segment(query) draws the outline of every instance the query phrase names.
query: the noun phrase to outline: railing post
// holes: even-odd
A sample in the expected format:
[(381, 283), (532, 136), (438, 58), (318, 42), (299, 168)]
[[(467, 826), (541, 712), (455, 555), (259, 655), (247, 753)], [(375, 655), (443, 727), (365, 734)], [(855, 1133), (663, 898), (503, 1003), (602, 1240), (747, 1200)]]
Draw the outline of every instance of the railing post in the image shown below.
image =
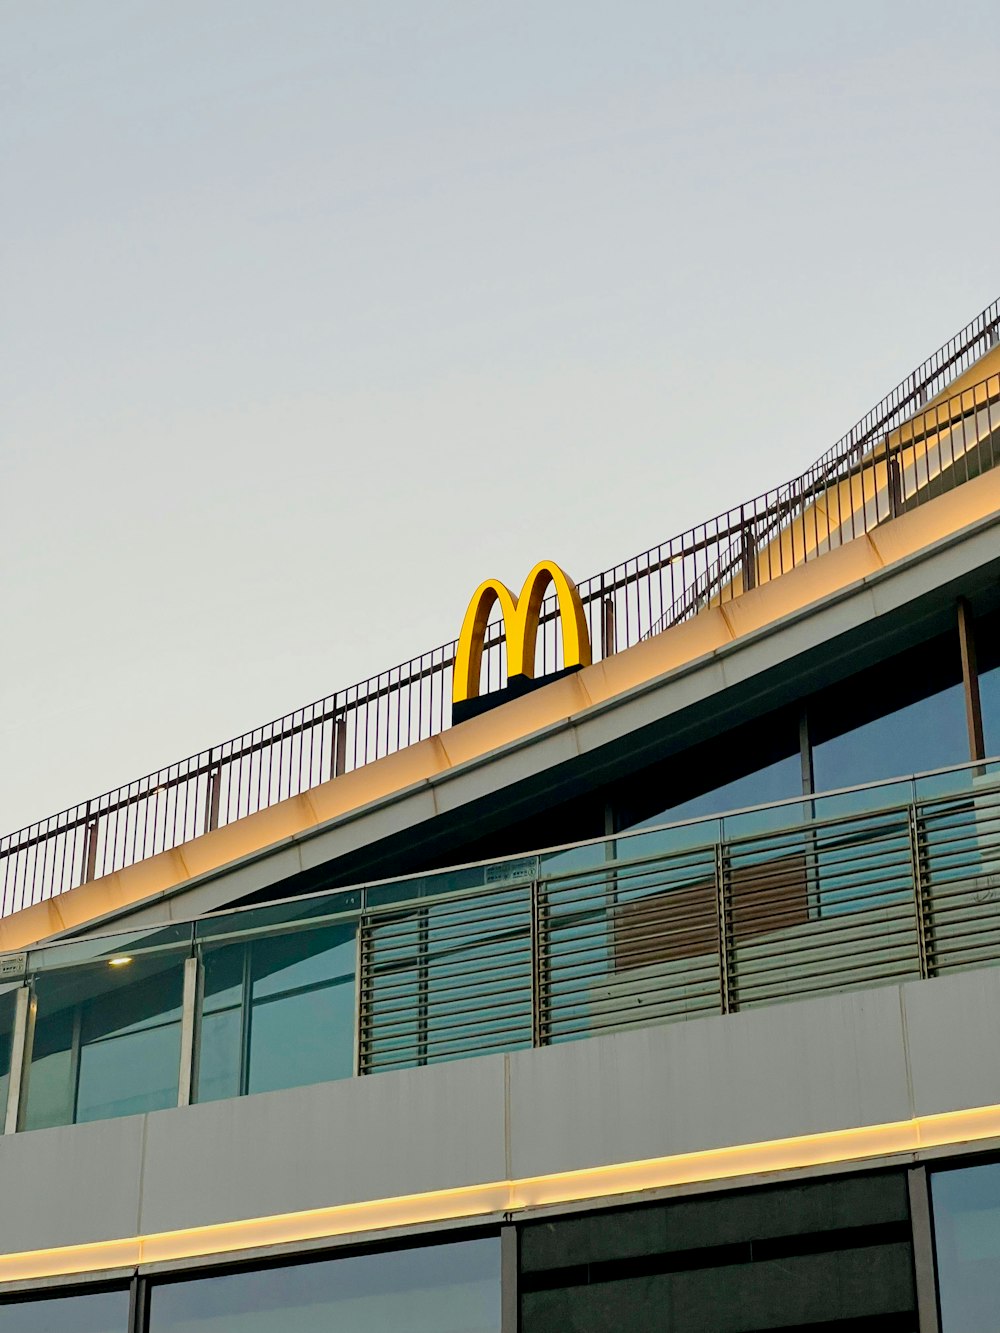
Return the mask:
[(542, 900), (539, 879), (532, 879), (530, 892), (531, 970), (531, 1022), (533, 1047), (539, 1047), (547, 1044), (549, 1036), (547, 942), (547, 910)]
[(613, 655), (615, 651), (615, 605), (613, 596), (607, 594), (602, 598), (601, 629), (601, 654), (603, 659)]
[(742, 551), (741, 556), (743, 587), (744, 592), (750, 591), (757, 586), (757, 548), (756, 537), (752, 525), (748, 524), (742, 528)]
[[(211, 769), (206, 795), (205, 814), (205, 832), (210, 832), (218, 828), (219, 824), (221, 785), (221, 763), (218, 767)], [(209, 758), (211, 763), (211, 753)]]
[(731, 906), (724, 844), (720, 841), (716, 846), (716, 858), (715, 867), (718, 953), (719, 963), (721, 1013), (726, 1014), (736, 1011), (736, 1005), (733, 993), (733, 973), (731, 949)]
[(916, 805), (912, 803), (908, 809), (909, 836), (917, 938), (919, 974), (923, 980), (935, 975), (932, 953), (933, 942), (927, 894), (926, 860)]
[(893, 519), (900, 515), (903, 511), (902, 483), (898, 457), (893, 455), (887, 458), (887, 482), (889, 505), (889, 518)]
[(98, 821), (96, 817), (92, 820), (90, 818), (91, 806), (88, 801), (85, 816), (85, 834), (82, 872), (83, 876), (82, 883), (89, 883), (95, 878), (96, 870)]
[(346, 753), (347, 731), (346, 716), (342, 713), (336, 715), (333, 720), (333, 728), (331, 742), (331, 779), (340, 776), (346, 771)]

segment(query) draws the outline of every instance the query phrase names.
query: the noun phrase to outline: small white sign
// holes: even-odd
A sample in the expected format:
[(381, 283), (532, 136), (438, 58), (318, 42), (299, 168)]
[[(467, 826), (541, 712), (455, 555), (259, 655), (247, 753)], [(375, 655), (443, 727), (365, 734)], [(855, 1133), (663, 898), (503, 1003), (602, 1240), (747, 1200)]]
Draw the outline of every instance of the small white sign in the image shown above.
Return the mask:
[(23, 977), (26, 971), (27, 959), (27, 954), (23, 952), (14, 954), (0, 955), (0, 980)]
[(537, 877), (539, 862), (537, 856), (486, 866), (484, 882), (488, 885), (504, 885), (531, 881)]

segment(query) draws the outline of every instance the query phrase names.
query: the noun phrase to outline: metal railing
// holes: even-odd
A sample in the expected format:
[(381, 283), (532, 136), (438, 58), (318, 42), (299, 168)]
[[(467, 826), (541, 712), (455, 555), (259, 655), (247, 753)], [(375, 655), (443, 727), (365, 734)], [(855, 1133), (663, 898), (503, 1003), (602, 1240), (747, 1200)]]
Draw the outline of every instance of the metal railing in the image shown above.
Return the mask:
[[(1000, 383), (996, 376), (924, 414), (913, 414), (996, 343), (1000, 329), (1000, 302), (995, 302), (914, 372), (803, 475), (580, 584), (596, 660), (767, 581), (997, 463)], [(449, 726), (454, 640), (255, 729), (0, 838), (0, 916), (179, 845), (437, 733)], [(562, 666), (556, 603), (550, 598), (543, 605), (535, 671), (544, 674)], [(504, 682), (504, 628), (495, 622), (487, 629), (482, 688), (494, 690)]]
[(580, 873), (537, 878), (529, 883), (366, 914), (361, 917), (361, 974), (358, 1040), (362, 1073), (541, 1045), (709, 1014), (726, 1014), (774, 1002), (920, 978), (1000, 961), (1000, 775), (995, 771), (965, 792), (632, 858), (627, 840), (618, 842), (616, 859)]

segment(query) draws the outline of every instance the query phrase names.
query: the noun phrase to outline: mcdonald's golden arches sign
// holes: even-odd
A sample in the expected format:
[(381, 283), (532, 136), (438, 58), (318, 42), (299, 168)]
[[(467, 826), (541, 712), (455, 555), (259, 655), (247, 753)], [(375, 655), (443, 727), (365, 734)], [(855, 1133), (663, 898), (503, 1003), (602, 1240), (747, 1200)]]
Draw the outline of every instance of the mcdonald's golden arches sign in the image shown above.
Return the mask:
[(564, 665), (567, 669), (591, 664), (591, 647), (587, 623), (577, 586), (554, 561), (542, 560), (530, 571), (517, 598), (500, 580), (489, 579), (480, 584), (469, 603), (457, 645), (454, 673), (453, 704), (461, 706), (479, 697), (482, 655), (487, 624), (494, 604), (499, 602), (505, 626), (507, 653), (508, 683), (533, 680), (536, 642), (542, 601), (551, 583), (558, 598), (561, 616)]

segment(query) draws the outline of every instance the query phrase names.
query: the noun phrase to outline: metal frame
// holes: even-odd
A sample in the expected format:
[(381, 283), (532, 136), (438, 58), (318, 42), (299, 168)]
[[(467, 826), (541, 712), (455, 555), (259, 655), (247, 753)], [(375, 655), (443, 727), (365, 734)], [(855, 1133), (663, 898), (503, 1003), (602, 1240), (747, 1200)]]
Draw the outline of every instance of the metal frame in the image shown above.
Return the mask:
[(940, 1333), (933, 1225), (927, 1167), (921, 1164), (910, 1168), (907, 1173), (907, 1179), (912, 1237), (918, 1320), (920, 1333)]
[[(763, 582), (866, 531), (971, 476), (969, 453), (975, 451), (977, 470), (995, 466), (994, 421), (1000, 427), (1000, 377), (995, 376), (907, 423), (908, 417), (995, 344), (1000, 320), (1000, 302), (995, 302), (932, 356), (801, 476), (587, 580), (580, 587), (593, 645), (606, 656)], [(455, 645), (453, 641), (233, 739), (0, 838), (0, 912), (6, 914), (176, 846), (443, 730), (450, 722), (450, 687)], [(560, 666), (556, 599), (543, 603), (537, 668), (544, 674)], [(488, 630), (484, 656), (486, 689), (502, 685), (503, 627), (496, 622)], [(841, 501), (845, 485), (852, 494), (860, 488), (862, 507)], [(987, 413), (986, 444), (979, 438), (982, 413)], [(827, 497), (822, 521), (815, 500)], [(930, 452), (937, 454), (933, 476)]]

